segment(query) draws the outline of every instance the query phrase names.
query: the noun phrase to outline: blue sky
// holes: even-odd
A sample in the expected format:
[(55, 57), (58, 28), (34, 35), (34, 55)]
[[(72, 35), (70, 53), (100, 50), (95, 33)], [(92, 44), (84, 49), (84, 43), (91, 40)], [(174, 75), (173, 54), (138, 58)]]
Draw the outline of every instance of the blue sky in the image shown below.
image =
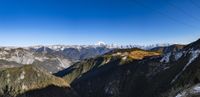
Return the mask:
[(109, 44), (123, 44), (121, 45), (132, 44), (145, 45), (159, 43), (188, 43), (194, 41), (200, 37), (200, 0), (0, 0), (0, 45), (5, 46), (27, 46), (34, 45), (69, 44), (94, 44), (98, 41), (103, 41)]

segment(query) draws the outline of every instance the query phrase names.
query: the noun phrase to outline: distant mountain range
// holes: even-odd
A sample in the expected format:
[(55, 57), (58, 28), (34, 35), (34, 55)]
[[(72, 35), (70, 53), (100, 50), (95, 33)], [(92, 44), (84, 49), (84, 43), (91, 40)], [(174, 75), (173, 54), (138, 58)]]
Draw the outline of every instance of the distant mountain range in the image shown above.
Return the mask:
[(29, 64), (34, 64), (39, 66), (45, 69), (50, 72), (54, 73), (59, 71), (70, 66), (76, 62), (86, 59), (94, 57), (100, 55), (104, 54), (114, 49), (128, 48), (132, 48), (137, 47), (144, 48), (148, 49), (160, 45), (153, 45), (145, 47), (143, 46), (138, 46), (134, 45), (124, 46), (108, 45), (100, 43), (101, 44), (95, 45), (60, 45), (40, 46), (20, 47), (0, 47), (0, 68), (11, 67), (16, 67)]
[(0, 64), (0, 68), (11, 67), (13, 67), (31, 64), (37, 65), (45, 69), (50, 72), (54, 73), (70, 66), (74, 63), (81, 60), (94, 57), (98, 55), (101, 55), (113, 49), (105, 46), (66, 46), (56, 45), (54, 46), (42, 46), (26, 47), (22, 48), (18, 47), (1, 47), (0, 50), (0, 59), (1, 63)]
[(62, 45), (42, 46), (22, 47), (24, 48), (16, 47), (0, 47), (0, 97), (200, 97), (200, 71), (199, 67), (200, 61), (200, 40), (198, 40), (188, 45), (178, 45), (180, 44), (169, 45), (136, 46), (135, 45), (129, 46), (111, 46), (101, 43), (98, 45), (76, 45), (68, 46)]

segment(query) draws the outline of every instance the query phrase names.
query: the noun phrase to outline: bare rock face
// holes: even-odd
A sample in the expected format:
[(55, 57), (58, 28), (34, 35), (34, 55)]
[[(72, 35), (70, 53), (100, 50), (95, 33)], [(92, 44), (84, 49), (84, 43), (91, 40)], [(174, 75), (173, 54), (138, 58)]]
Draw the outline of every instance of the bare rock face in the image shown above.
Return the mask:
[(96, 56), (101, 55), (111, 50), (112, 49), (106, 46), (68, 46), (56, 45), (54, 46), (44, 46), (26, 47), (22, 48), (14, 47), (1, 47), (0, 50), (0, 59), (1, 63), (0, 64), (0, 68), (18, 67), (23, 65), (32, 64), (37, 65), (46, 70), (52, 73), (54, 73), (70, 66), (76, 62), (82, 60), (89, 58), (95, 57)]

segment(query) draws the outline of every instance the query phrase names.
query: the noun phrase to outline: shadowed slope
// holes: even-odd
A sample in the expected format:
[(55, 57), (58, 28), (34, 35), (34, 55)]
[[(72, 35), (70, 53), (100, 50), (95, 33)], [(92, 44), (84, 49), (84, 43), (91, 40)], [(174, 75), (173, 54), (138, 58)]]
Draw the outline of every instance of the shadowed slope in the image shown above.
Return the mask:
[[(67, 82), (60, 78), (54, 76), (34, 66), (30, 65), (24, 65), (26, 66), (15, 68), (10, 68), (3, 70), (0, 71), (0, 96), (3, 97), (15, 97), (20, 94), (24, 93), (31, 90), (40, 89), (47, 87), (50, 85), (53, 85), (57, 87), (61, 87), (70, 88), (70, 87)], [(75, 92), (71, 90), (70, 90), (67, 92)], [(63, 90), (63, 94), (66, 94), (65, 90), (64, 92)], [(77, 97), (72, 95), (71, 97)], [(56, 94), (55, 91), (54, 93)], [(46, 94), (49, 95), (48, 93)], [(40, 92), (42, 92), (41, 90)], [(45, 96), (47, 97), (49, 96)], [(65, 97), (64, 95), (63, 97)]]

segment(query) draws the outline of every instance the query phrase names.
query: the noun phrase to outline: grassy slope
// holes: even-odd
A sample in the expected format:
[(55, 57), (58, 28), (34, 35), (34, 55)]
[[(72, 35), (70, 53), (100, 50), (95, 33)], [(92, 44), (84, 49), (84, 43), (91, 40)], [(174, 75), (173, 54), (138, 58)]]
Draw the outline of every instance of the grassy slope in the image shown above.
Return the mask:
[(70, 88), (67, 82), (62, 79), (49, 74), (38, 68), (31, 65), (24, 65), (26, 66), (15, 68), (10, 68), (3, 70), (0, 71), (0, 96), (7, 96), (14, 97), (18, 95), (26, 92), (29, 91), (37, 89), (41, 89), (49, 86), (50, 85), (56, 86), (57, 87), (61, 87)]

